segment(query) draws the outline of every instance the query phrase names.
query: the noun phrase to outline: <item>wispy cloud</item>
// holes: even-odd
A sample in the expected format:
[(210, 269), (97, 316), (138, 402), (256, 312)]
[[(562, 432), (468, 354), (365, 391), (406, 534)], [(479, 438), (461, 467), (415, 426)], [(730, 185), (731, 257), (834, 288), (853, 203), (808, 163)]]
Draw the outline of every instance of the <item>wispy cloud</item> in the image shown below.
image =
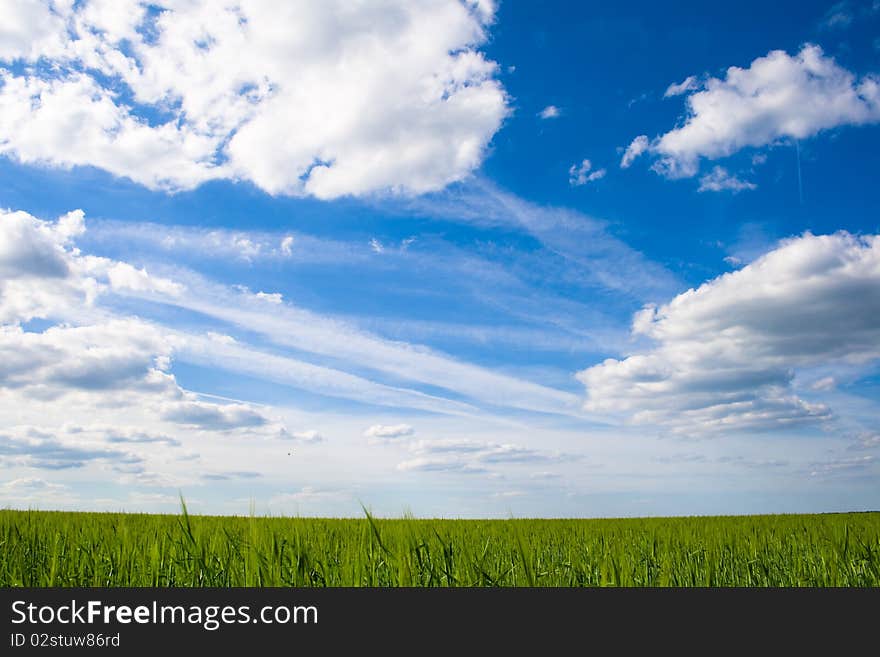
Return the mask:
[(407, 424), (402, 423), (394, 425), (372, 425), (364, 432), (364, 436), (368, 438), (372, 442), (378, 444), (398, 439), (411, 437), (414, 433), (413, 427)]
[(575, 455), (533, 449), (510, 443), (496, 443), (472, 440), (420, 440), (411, 443), (408, 448), (415, 456), (399, 463), (397, 467), (400, 471), (448, 472), (470, 474), (484, 473), (494, 466), (505, 465), (525, 466), (555, 462), (577, 460)]
[(864, 455), (855, 457), (832, 459), (814, 462), (809, 465), (807, 469), (807, 474), (811, 477), (822, 479), (846, 477), (858, 476), (863, 475), (876, 467), (877, 461), (873, 455)]
[(854, 11), (851, 4), (846, 0), (833, 4), (825, 13), (820, 21), (820, 28), (826, 30), (841, 30), (850, 26), (853, 22), (855, 18)]
[(630, 247), (613, 235), (607, 223), (569, 209), (535, 204), (500, 189), (484, 179), (467, 185), (449, 189), (441, 194), (422, 197), (397, 206), (415, 212), (421, 212), (451, 220), (481, 225), (514, 227), (532, 236), (543, 244), (551, 256), (562, 259), (570, 269), (572, 277), (580, 277), (584, 283), (600, 289), (611, 290), (632, 298), (647, 300), (667, 295), (682, 287), (674, 274)]
[(667, 98), (680, 95), (696, 89), (700, 86), (696, 76), (691, 75), (680, 83), (671, 83), (664, 93), (664, 98)]
[(602, 179), (607, 173), (604, 168), (594, 170), (590, 159), (584, 159), (581, 163), (572, 165), (569, 170), (569, 184), (573, 186), (582, 186), (588, 183)]
[(112, 249), (121, 255), (144, 256), (155, 255), (164, 257), (182, 256), (195, 261), (218, 260), (226, 262), (249, 264), (272, 262), (309, 263), (330, 263), (345, 259), (364, 259), (368, 255), (362, 249), (360, 253), (351, 245), (328, 239), (286, 231), (274, 232), (160, 224), (147, 222), (120, 221), (109, 219), (89, 219), (88, 230), (77, 241), (85, 248)]
[(709, 173), (703, 176), (700, 180), (699, 192), (704, 192), (708, 191), (715, 192), (729, 191), (735, 194), (741, 191), (757, 189), (757, 185), (748, 181), (742, 180), (735, 175), (731, 174), (724, 167), (716, 166)]
[[(291, 347), (353, 366), (368, 368), (403, 380), (447, 389), (479, 402), (538, 411), (569, 414), (576, 413), (576, 398), (571, 394), (497, 373), (459, 360), (425, 347), (414, 348), (376, 336), (351, 324), (320, 315), (288, 304), (275, 307), (270, 314), (250, 303), (239, 294), (206, 282), (199, 284), (192, 280), (187, 283), (193, 291), (179, 299), (168, 299), (167, 303), (189, 309), (265, 336), (277, 345)], [(253, 370), (256, 365), (231, 356), (233, 352), (242, 353), (235, 345), (218, 345), (217, 349), (228, 354), (227, 362), (236, 362), (237, 366)], [(288, 361), (265, 353), (256, 360), (263, 363)], [(199, 356), (218, 362), (217, 353), (205, 350)], [(352, 383), (359, 378), (348, 375), (344, 379)], [(375, 390), (391, 391), (380, 385)], [(312, 372), (318, 372), (318, 366), (311, 366)], [(298, 369), (310, 368), (306, 363)]]

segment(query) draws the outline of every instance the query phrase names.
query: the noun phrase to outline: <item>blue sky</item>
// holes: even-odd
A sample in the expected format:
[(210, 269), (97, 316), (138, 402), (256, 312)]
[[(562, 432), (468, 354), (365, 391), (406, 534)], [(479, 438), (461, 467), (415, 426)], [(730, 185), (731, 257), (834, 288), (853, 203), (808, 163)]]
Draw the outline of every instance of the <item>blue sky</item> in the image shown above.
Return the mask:
[(358, 516), (361, 502), (380, 514), (439, 516), (615, 516), (856, 510), (879, 507), (880, 203), (874, 189), (880, 154), (880, 6), (876, 2), (740, 4), (734, 13), (701, 3), (610, 6), (476, 2), (289, 3), (280, 9), (249, 1), (218, 13), (207, 3), (3, 1), (0, 56), (0, 506), (172, 511), (181, 491), (196, 511)]

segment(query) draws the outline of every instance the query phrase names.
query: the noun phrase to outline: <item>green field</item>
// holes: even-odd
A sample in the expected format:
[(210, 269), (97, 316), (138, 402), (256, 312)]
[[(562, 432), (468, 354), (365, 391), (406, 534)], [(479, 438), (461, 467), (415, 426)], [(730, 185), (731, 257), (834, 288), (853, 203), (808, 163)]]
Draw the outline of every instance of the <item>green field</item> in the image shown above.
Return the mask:
[(599, 520), (467, 520), (278, 518), (49, 512), (0, 510), (0, 586), (696, 586), (880, 586), (880, 513)]

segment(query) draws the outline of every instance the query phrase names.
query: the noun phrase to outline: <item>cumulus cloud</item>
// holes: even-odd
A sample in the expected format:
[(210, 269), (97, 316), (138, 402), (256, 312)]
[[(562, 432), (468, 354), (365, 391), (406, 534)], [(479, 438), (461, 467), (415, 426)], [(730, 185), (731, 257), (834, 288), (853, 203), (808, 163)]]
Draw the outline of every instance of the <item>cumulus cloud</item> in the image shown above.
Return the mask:
[(152, 187), (168, 189), (193, 187), (209, 179), (220, 176), (226, 168), (211, 163), (217, 145), (210, 137), (199, 134), (190, 127), (169, 123), (153, 127), (135, 117), (112, 93), (84, 74), (71, 74), (68, 78), (47, 80), (16, 76), (7, 71), (0, 72), (0, 153), (24, 163), (66, 167), (91, 165)]
[(76, 211), (64, 217), (53, 225), (45, 222), (41, 222), (24, 212), (3, 212), (0, 224), (0, 275), (5, 279), (31, 276), (41, 278), (65, 278), (69, 272), (65, 247), (69, 242), (71, 237), (82, 232), (82, 211)]
[(593, 170), (591, 161), (585, 158), (581, 163), (572, 165), (569, 170), (569, 183), (573, 186), (580, 186), (601, 179), (607, 174), (605, 168)]
[(72, 254), (70, 250), (71, 238), (83, 230), (82, 211), (71, 212), (53, 223), (41, 221), (24, 212), (0, 211), (0, 323), (27, 321), (36, 317), (44, 318), (60, 309), (91, 303), (97, 292), (97, 281), (72, 276)]
[(649, 141), (646, 136), (637, 137), (627, 150), (621, 165), (627, 167), (638, 154), (648, 151), (656, 157), (652, 169), (669, 178), (692, 177), (698, 173), (701, 158), (712, 160), (726, 157), (747, 147), (760, 148), (785, 139), (806, 139), (823, 131), (842, 126), (871, 124), (880, 121), (880, 81), (873, 73), (860, 78), (839, 65), (818, 46), (807, 44), (795, 56), (778, 49), (754, 60), (748, 68), (730, 67), (723, 78), (710, 77), (687, 97), (687, 115), (683, 124)]
[(181, 441), (164, 434), (159, 434), (131, 428), (114, 428), (106, 431), (106, 440), (111, 443), (150, 444), (161, 444), (170, 447), (178, 447), (182, 445)]
[(733, 193), (737, 193), (744, 190), (753, 190), (757, 188), (757, 184), (739, 179), (736, 175), (731, 174), (723, 167), (719, 166), (715, 166), (711, 171), (700, 179), (700, 185), (697, 192), (711, 191), (716, 192), (729, 191)]
[(13, 388), (27, 387), (34, 392), (60, 394), (69, 389), (105, 390), (114, 391), (131, 387), (143, 389), (162, 387), (161, 374), (156, 366), (157, 360), (169, 354), (170, 346), (154, 327), (136, 319), (121, 319), (88, 326), (53, 326), (42, 332), (25, 331), (18, 325), (0, 325), (0, 387)]
[(64, 317), (85, 306), (91, 306), (99, 295), (108, 291), (131, 291), (179, 296), (185, 288), (180, 283), (150, 275), (145, 268), (138, 269), (129, 264), (95, 256), (83, 256), (73, 243), (85, 231), (84, 214), (81, 210), (72, 211), (52, 222), (44, 221), (24, 212), (0, 211), (0, 323), (8, 324), (26, 322), (34, 318), (46, 319)]
[(545, 120), (549, 119), (558, 118), (561, 114), (561, 110), (557, 107), (553, 105), (548, 105), (539, 112), (538, 115), (541, 119)]
[[(179, 447), (183, 442), (176, 436), (152, 429), (96, 424), (93, 416), (102, 409), (135, 409), (150, 424), (166, 423), (218, 432), (239, 431), (267, 436), (283, 434), (285, 427), (260, 410), (243, 403), (219, 404), (206, 402), (179, 386), (170, 369), (173, 356), (186, 339), (195, 339), (135, 317), (126, 317), (91, 307), (100, 296), (123, 292), (141, 295), (158, 294), (172, 300), (187, 289), (176, 282), (150, 275), (145, 269), (122, 262), (81, 253), (74, 242), (85, 230), (82, 211), (71, 212), (50, 223), (23, 212), (0, 212), (0, 397), (3, 406), (23, 416), (50, 405), (69, 424), (5, 437), (1, 452), (11, 459), (28, 467), (52, 468), (81, 467), (87, 462), (121, 458), (129, 453), (111, 449), (107, 445), (144, 449), (152, 445)], [(48, 319), (55, 324), (38, 331), (25, 324), (34, 317)], [(128, 460), (129, 470), (140, 467), (138, 460)], [(277, 302), (272, 294), (258, 301)]]
[[(264, 434), (280, 433), (285, 429), (259, 409), (243, 403), (220, 404), (202, 401), (179, 386), (174, 376), (166, 371), (178, 338), (151, 324), (135, 319), (114, 319), (106, 322), (84, 326), (52, 326), (41, 332), (25, 331), (18, 325), (0, 325), (0, 390), (18, 390), (45, 403), (69, 396), (68, 404), (98, 405), (137, 406), (152, 413), (155, 419), (208, 431), (242, 430)], [(123, 443), (178, 442), (172, 437), (122, 429), (105, 431), (107, 442)]]
[[(11, 351), (14, 340), (29, 342), (63, 339), (62, 326), (44, 337), (16, 336), (14, 332), (31, 333), (28, 327), (14, 328), (36, 317), (72, 325), (108, 325), (107, 317), (116, 316), (108, 307), (132, 298), (150, 300), (196, 312), (220, 322), (265, 336), (276, 346), (291, 347), (306, 353), (346, 360), (350, 366), (366, 367), (399, 380), (445, 388), (478, 401), (550, 412), (578, 413), (578, 396), (467, 363), (428, 348), (383, 338), (346, 321), (311, 312), (286, 302), (276, 293), (254, 293), (242, 286), (222, 286), (192, 272), (176, 270), (175, 280), (159, 278), (142, 268), (80, 252), (66, 236), (75, 232), (65, 217), (49, 223), (23, 213), (30, 233), (52, 233), (52, 239), (64, 243), (55, 250), (69, 272), (66, 276), (38, 277), (18, 271), (0, 283), (0, 318)], [(387, 406), (399, 406), (451, 413), (471, 412), (475, 408), (466, 402), (384, 383), (261, 348), (252, 348), (217, 333), (198, 336), (119, 316), (115, 321), (142, 322), (144, 333), (168, 344), (155, 346), (155, 370), (167, 369), (170, 357), (177, 355), (190, 363), (246, 373), (314, 392)], [(115, 340), (126, 343), (124, 325), (114, 325)], [(153, 386), (165, 380), (160, 372), (150, 374)], [(142, 324), (130, 325), (131, 334), (136, 336)], [(0, 213), (0, 232), (9, 217)], [(115, 287), (110, 272), (123, 273), (115, 276)], [(70, 335), (86, 335), (81, 331)]]
[(219, 404), (190, 400), (168, 403), (163, 407), (161, 417), (165, 420), (200, 429), (222, 431), (245, 428), (262, 427), (270, 422), (266, 415), (250, 405), (241, 403)]
[(15, 465), (50, 470), (58, 470), (81, 468), (91, 462), (98, 461), (106, 462), (118, 467), (139, 466), (144, 459), (133, 453), (67, 439), (60, 435), (33, 427), (18, 427), (0, 434), (0, 463), (9, 466)]
[(209, 1), (148, 3), (137, 0), (30, 3), (6, 0), (0, 38), (0, 152), (25, 163), (62, 167), (92, 165), (158, 190), (190, 189), (210, 179), (249, 180), (270, 194), (313, 195), (324, 199), (387, 190), (411, 195), (438, 189), (468, 176), (482, 161), (487, 145), (508, 112), (507, 96), (496, 78), (497, 66), (480, 52), (494, 13), (492, 4), (434, 0), (416, 5), (398, 0), (357, 6), (345, 1), (270, 3), (248, 0), (221, 7)]
[(45, 54), (59, 54), (63, 49), (57, 38), (58, 32), (64, 28), (64, 20), (53, 12), (47, 10), (46, 3), (32, 2), (28, 0), (5, 0), (2, 6), (4, 19), (0, 28), (0, 58), (11, 60), (19, 57), (36, 58)]
[(786, 241), (748, 265), (685, 292), (661, 307), (648, 306), (633, 317), (633, 333), (653, 340), (655, 346), (620, 359), (609, 359), (577, 374), (587, 388), (586, 410), (622, 415), (633, 423), (657, 426), (684, 433), (708, 433), (726, 431), (759, 431), (826, 422), (831, 416), (829, 407), (800, 398), (792, 384), (798, 369), (834, 364), (861, 365), (880, 359), (880, 236), (858, 236), (842, 233), (818, 236), (807, 234)]

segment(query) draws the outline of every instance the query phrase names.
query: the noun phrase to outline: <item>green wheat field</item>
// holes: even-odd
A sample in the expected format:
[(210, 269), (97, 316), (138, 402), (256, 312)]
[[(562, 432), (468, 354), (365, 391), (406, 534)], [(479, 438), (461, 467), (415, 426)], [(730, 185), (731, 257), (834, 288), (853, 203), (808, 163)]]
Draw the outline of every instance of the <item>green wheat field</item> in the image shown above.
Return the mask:
[(783, 586), (871, 587), (880, 585), (880, 513), (589, 520), (545, 519), (473, 520), (376, 519), (367, 514), (359, 519), (191, 516), (184, 510), (178, 515), (52, 512), (0, 510), (0, 587), (102, 586), (307, 586), (442, 586)]

